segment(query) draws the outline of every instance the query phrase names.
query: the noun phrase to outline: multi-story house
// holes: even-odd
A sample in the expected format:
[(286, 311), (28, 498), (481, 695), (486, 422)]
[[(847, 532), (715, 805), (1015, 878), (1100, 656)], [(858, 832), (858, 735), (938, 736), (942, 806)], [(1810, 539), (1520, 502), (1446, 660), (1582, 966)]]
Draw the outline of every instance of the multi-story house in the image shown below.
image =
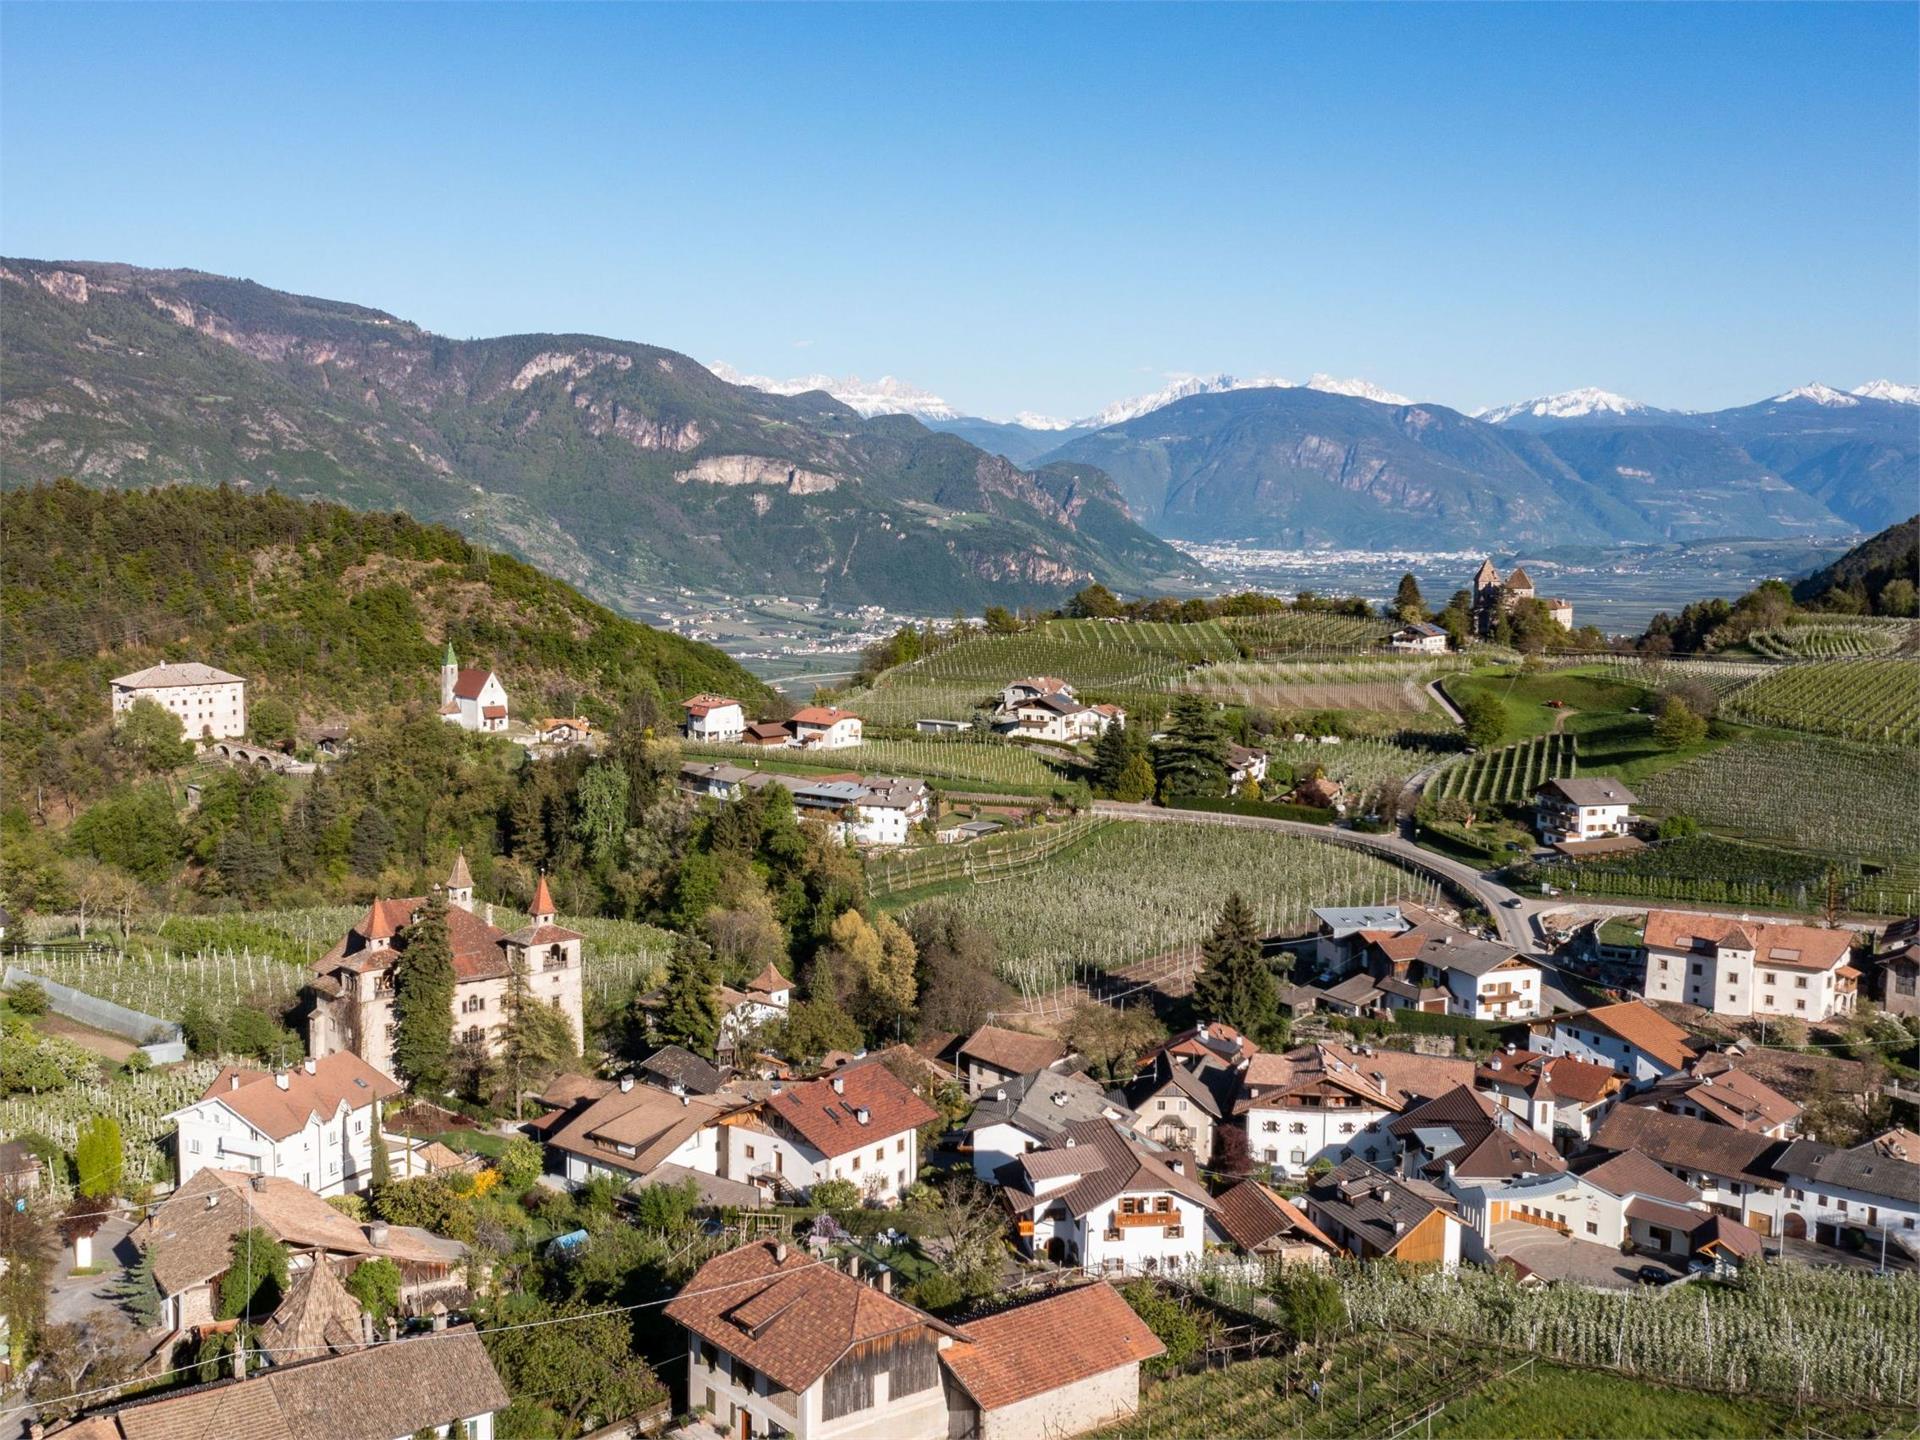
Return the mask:
[(733, 698), (709, 693), (701, 693), (681, 702), (684, 715), (683, 732), (690, 741), (736, 743), (741, 740), (746, 728), (746, 718), (741, 703)]
[(862, 743), (864, 722), (857, 714), (835, 707), (808, 706), (796, 711), (789, 726), (793, 744), (798, 747), (823, 750), (854, 747)]
[(1135, 1129), (1138, 1118), (1085, 1074), (1042, 1069), (1009, 1079), (980, 1095), (964, 1128), (976, 1178), (991, 1184), (1001, 1167), (1027, 1152), (1054, 1146), (1064, 1138), (1067, 1124), (1101, 1120)]
[(509, 727), (509, 700), (503, 684), (494, 671), (460, 667), (450, 640), (445, 649), (441, 671), (441, 718), (466, 730), (487, 733), (504, 733)]
[(1024, 702), (1048, 695), (1061, 695), (1070, 700), (1075, 698), (1076, 694), (1074, 687), (1060, 677), (1046, 676), (1030, 676), (1010, 682), (1002, 689), (999, 709), (1011, 712)]
[(1266, 780), (1269, 770), (1269, 757), (1266, 751), (1229, 742), (1226, 752), (1226, 770), (1229, 789), (1237, 789), (1249, 785), (1259, 785)]
[(1643, 941), (1647, 964), (1643, 992), (1647, 999), (1688, 1003), (1728, 1016), (1782, 1016), (1815, 1023), (1854, 1012), (1861, 972), (1850, 963), (1852, 932), (1711, 916), (1697, 913), (1654, 910), (1648, 914)]
[(1550, 1142), (1499, 1102), (1463, 1084), (1442, 1095), (1410, 1108), (1387, 1123), (1386, 1130), (1400, 1148), (1399, 1169), (1403, 1175), (1429, 1180), (1456, 1195), (1461, 1185), (1504, 1182), (1518, 1176), (1558, 1173), (1567, 1167)]
[(1567, 1147), (1586, 1141), (1600, 1118), (1626, 1085), (1624, 1077), (1610, 1066), (1570, 1057), (1521, 1052), (1510, 1043), (1503, 1053), (1488, 1057), (1475, 1071), (1474, 1087), (1521, 1117), (1537, 1133)]
[(931, 810), (933, 793), (924, 781), (912, 778), (871, 776), (862, 779), (863, 793), (853, 802), (846, 817), (839, 823), (838, 836), (844, 843), (875, 847), (890, 847), (906, 844), (912, 827), (927, 820)]
[(380, 1102), (401, 1093), (402, 1086), (350, 1052), (339, 1051), (286, 1070), (260, 1071), (230, 1065), (223, 1068), (196, 1102), (174, 1112), (179, 1183), (184, 1184), (207, 1167), (287, 1178), (323, 1196), (361, 1192), (371, 1183), (375, 1137), (379, 1130)]
[(1593, 1135), (1593, 1148), (1613, 1152), (1638, 1151), (1682, 1181), (1694, 1187), (1712, 1209), (1767, 1236), (1773, 1233), (1781, 1208), (1783, 1180), (1773, 1162), (1787, 1145), (1770, 1137), (1707, 1120), (1622, 1103), (1611, 1110)]
[(245, 679), (200, 662), (160, 664), (113, 679), (110, 683), (110, 706), (116, 720), (140, 700), (149, 700), (179, 717), (184, 738), (189, 740), (243, 738), (247, 731)]
[(1531, 1018), (1540, 1012), (1541, 969), (1510, 947), (1449, 930), (1426, 940), (1415, 955), (1409, 971), (1413, 979), (1430, 978), (1440, 981), (1447, 994), (1447, 1012), (1476, 1019), (1503, 1021)]
[(575, 1187), (601, 1176), (615, 1176), (624, 1182), (656, 1180), (677, 1181), (688, 1173), (725, 1178), (729, 1149), (724, 1140), (725, 1119), (742, 1108), (743, 1102), (719, 1096), (684, 1093), (636, 1083), (632, 1075), (624, 1075), (612, 1088), (587, 1103), (575, 1105), (564, 1120), (546, 1133), (547, 1144), (561, 1162), (564, 1178)]
[(1100, 1272), (1140, 1273), (1183, 1268), (1198, 1260), (1203, 1251), (1206, 1219), (1218, 1206), (1195, 1175), (1190, 1160), (1161, 1150), (1103, 1120), (1069, 1123), (1057, 1144), (1021, 1155), (997, 1172), (1001, 1198), (1015, 1217), (1020, 1247), (1027, 1255)]
[(1130, 1107), (1138, 1118), (1137, 1127), (1164, 1148), (1192, 1153), (1203, 1166), (1212, 1162), (1218, 1128), (1232, 1117), (1241, 1089), (1242, 1071), (1207, 1060), (1182, 1061), (1163, 1050), (1123, 1091)]
[(1633, 822), (1632, 808), (1638, 798), (1618, 780), (1596, 777), (1551, 779), (1542, 783), (1535, 792), (1535, 823), (1540, 839), (1547, 844), (1565, 844), (1630, 834)]
[(1321, 973), (1331, 978), (1341, 978), (1361, 967), (1368, 945), (1375, 940), (1402, 935), (1415, 928), (1415, 921), (1406, 915), (1400, 905), (1316, 908), (1312, 912), (1317, 922), (1314, 954)]
[(1828, 1243), (1839, 1243), (1843, 1232), (1856, 1230), (1867, 1244), (1877, 1246), (1890, 1238), (1913, 1258), (1920, 1256), (1920, 1133), (1896, 1127), (1854, 1147), (1840, 1148), (1809, 1140), (1795, 1140), (1772, 1162), (1786, 1183), (1779, 1213), (1782, 1232), (1792, 1238), (1812, 1237)]
[(1695, 1250), (1695, 1236), (1716, 1217), (1699, 1192), (1638, 1152), (1596, 1152), (1581, 1157), (1568, 1169), (1485, 1179), (1450, 1186), (1468, 1228), (1468, 1258), (1486, 1262), (1495, 1255), (1495, 1227), (1524, 1225), (1554, 1232), (1568, 1239), (1618, 1250), (1630, 1239), (1638, 1249), (1657, 1254), (1683, 1257)]
[(793, 984), (770, 962), (741, 990), (721, 985), (718, 994), (723, 1009), (716, 1044), (716, 1056), (724, 1061), (735, 1061), (743, 1044), (762, 1027), (785, 1018), (789, 1011)]
[(1709, 1052), (1688, 1065), (1686, 1070), (1664, 1077), (1623, 1102), (1728, 1125), (1759, 1135), (1775, 1138), (1788, 1138), (1803, 1108), (1717, 1052)]
[(1439, 626), (1426, 622), (1414, 622), (1393, 631), (1388, 642), (1391, 649), (1404, 652), (1436, 654), (1446, 654), (1449, 644), (1447, 631)]
[(1882, 934), (1868, 970), (1868, 985), (1873, 998), (1887, 1011), (1896, 1015), (1920, 1015), (1920, 917), (1907, 917), (1889, 925)]
[(1628, 1001), (1535, 1020), (1531, 1026), (1534, 1050), (1550, 1056), (1568, 1056), (1620, 1070), (1631, 1086), (1644, 1085), (1685, 1068), (1698, 1054), (1685, 1031), (1642, 1002)]
[(1399, 1148), (1384, 1122), (1417, 1104), (1472, 1081), (1475, 1065), (1469, 1060), (1327, 1043), (1253, 1056), (1243, 1075), (1244, 1095), (1235, 1108), (1244, 1115), (1251, 1159), (1278, 1176), (1300, 1178), (1315, 1161), (1323, 1159), (1336, 1164), (1356, 1155), (1376, 1163), (1391, 1163)]
[(983, 1023), (958, 1049), (956, 1061), (969, 1096), (977, 1096), (1034, 1072), (1053, 1067), (1068, 1055), (1066, 1047), (1055, 1038)]
[(664, 1312), (686, 1331), (688, 1406), (728, 1437), (751, 1440), (780, 1436), (809, 1440), (1062, 1440), (1129, 1415), (1138, 1405), (1138, 1366), (1165, 1350), (1115, 1290), (1101, 1282), (1057, 1292), (956, 1327), (894, 1297), (884, 1268), (867, 1281), (775, 1240), (743, 1246), (706, 1262)]
[(1573, 607), (1568, 600), (1561, 598), (1540, 599), (1533, 581), (1524, 569), (1517, 566), (1503, 582), (1490, 559), (1484, 561), (1472, 580), (1471, 609), (1474, 633), (1483, 638), (1493, 634), (1501, 617), (1520, 602), (1539, 600), (1555, 623), (1571, 630), (1573, 622)]
[(849, 1180), (870, 1203), (895, 1204), (919, 1174), (918, 1128), (940, 1118), (930, 1105), (882, 1064), (850, 1065), (822, 1079), (777, 1087), (766, 1099), (732, 1119), (723, 1132), (728, 1149), (721, 1173), (731, 1178), (771, 1188), (778, 1193), (808, 1193), (816, 1183), (831, 1178)]
[[(577, 1043), (582, 1031), (582, 935), (559, 925), (545, 876), (537, 884), (530, 924), (508, 933), (473, 911), (473, 888), (464, 857), (459, 857), (444, 887), (455, 978), (452, 1013), (455, 1036), (498, 1046), (508, 1015), (510, 993), (518, 982), (529, 1002), (554, 1006), (567, 1017)], [(314, 1002), (308, 1018), (308, 1051), (317, 1058), (347, 1049), (383, 1073), (393, 1069), (395, 966), (408, 944), (410, 928), (426, 905), (426, 898), (375, 899), (343, 939), (313, 964), (310, 984)]]
[(1449, 1270), (1457, 1268), (1462, 1255), (1464, 1228), (1453, 1197), (1425, 1181), (1387, 1173), (1355, 1157), (1338, 1166), (1307, 1189), (1304, 1209), (1318, 1228), (1351, 1255), (1361, 1259), (1391, 1259), (1405, 1263), (1433, 1263)]

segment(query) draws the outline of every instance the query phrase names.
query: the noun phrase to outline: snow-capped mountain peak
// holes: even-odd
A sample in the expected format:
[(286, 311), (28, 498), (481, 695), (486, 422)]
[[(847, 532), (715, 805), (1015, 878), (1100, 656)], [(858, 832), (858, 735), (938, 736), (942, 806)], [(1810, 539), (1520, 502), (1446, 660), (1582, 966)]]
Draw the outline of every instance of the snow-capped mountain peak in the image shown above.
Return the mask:
[(1323, 373), (1315, 373), (1307, 383), (1307, 388), (1320, 392), (1359, 398), (1387, 405), (1408, 405), (1414, 403), (1409, 397), (1390, 391), (1361, 378), (1342, 379)]
[(1545, 419), (1577, 419), (1597, 415), (1628, 415), (1646, 412), (1650, 407), (1640, 402), (1595, 387), (1585, 387), (1502, 406), (1474, 411), (1474, 417), (1490, 424), (1500, 424), (1521, 417)]
[(1780, 403), (1803, 400), (1830, 407), (1850, 407), (1860, 403), (1856, 397), (1819, 382), (1815, 382), (1792, 389), (1772, 398), (1774, 403)]
[(856, 376), (837, 377), (816, 374), (784, 380), (746, 374), (721, 361), (707, 367), (722, 380), (775, 394), (791, 396), (816, 390), (824, 391), (865, 417), (894, 414), (944, 420), (960, 419), (960, 413), (939, 396), (887, 375), (871, 382)]
[(1850, 393), (1855, 396), (1909, 405), (1920, 405), (1920, 385), (1902, 383), (1883, 378), (1867, 382), (1854, 388)]
[(1175, 375), (1167, 386), (1158, 391), (1115, 402), (1096, 413), (1074, 422), (1074, 428), (1102, 428), (1139, 418), (1191, 396), (1261, 388), (1293, 388), (1293, 382), (1275, 377), (1260, 377), (1243, 380), (1225, 373), (1204, 376), (1194, 375)]
[(1011, 423), (1030, 430), (1047, 431), (1061, 431), (1074, 428), (1075, 422), (1029, 411), (1020, 411), (1012, 417)]

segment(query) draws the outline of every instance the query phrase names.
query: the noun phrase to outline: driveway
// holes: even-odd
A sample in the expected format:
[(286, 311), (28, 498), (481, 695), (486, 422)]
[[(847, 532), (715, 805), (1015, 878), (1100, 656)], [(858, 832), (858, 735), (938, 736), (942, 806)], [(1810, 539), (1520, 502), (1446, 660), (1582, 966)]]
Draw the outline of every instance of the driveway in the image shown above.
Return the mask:
[(1489, 1245), (1496, 1257), (1515, 1259), (1543, 1279), (1620, 1290), (1637, 1285), (1637, 1271), (1644, 1265), (1658, 1265), (1676, 1278), (1686, 1273), (1683, 1266), (1645, 1255), (1625, 1255), (1609, 1247), (1563, 1236), (1552, 1230), (1522, 1222), (1506, 1221), (1493, 1225)]
[(94, 1264), (106, 1267), (97, 1274), (76, 1276), (71, 1273), (72, 1253), (71, 1248), (63, 1249), (58, 1268), (59, 1272), (50, 1289), (48, 1304), (48, 1323), (53, 1324), (73, 1324), (100, 1310), (117, 1308), (119, 1302), (113, 1297), (127, 1268), (138, 1261), (137, 1249), (130, 1240), (132, 1221), (118, 1215), (107, 1221), (93, 1239)]

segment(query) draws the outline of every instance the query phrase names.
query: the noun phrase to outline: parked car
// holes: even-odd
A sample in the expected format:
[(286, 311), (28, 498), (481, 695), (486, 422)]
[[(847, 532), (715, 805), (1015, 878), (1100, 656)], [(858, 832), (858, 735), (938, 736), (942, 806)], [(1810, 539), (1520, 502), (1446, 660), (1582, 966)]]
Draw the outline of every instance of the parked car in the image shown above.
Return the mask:
[(1654, 1265), (1642, 1265), (1636, 1272), (1635, 1278), (1640, 1282), (1651, 1285), (1665, 1285), (1673, 1278), (1671, 1272), (1662, 1267)]

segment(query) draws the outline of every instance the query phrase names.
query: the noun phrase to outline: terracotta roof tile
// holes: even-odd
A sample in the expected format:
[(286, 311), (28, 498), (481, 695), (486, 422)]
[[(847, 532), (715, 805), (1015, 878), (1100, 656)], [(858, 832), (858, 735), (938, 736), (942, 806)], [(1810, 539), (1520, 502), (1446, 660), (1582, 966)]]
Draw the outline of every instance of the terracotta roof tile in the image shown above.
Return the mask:
[[(791, 1086), (767, 1098), (765, 1107), (824, 1156), (832, 1158), (937, 1120), (937, 1112), (882, 1064), (848, 1067), (832, 1077)], [(858, 1117), (862, 1107), (867, 1112), (865, 1124)]]
[(1628, 1001), (1552, 1017), (1550, 1024), (1574, 1027), (1585, 1025), (1603, 1030), (1630, 1044), (1672, 1068), (1679, 1069), (1693, 1059), (1696, 1053), (1685, 1030), (1669, 1021), (1643, 1002)]
[(1752, 949), (1760, 966), (1811, 971), (1827, 971), (1847, 961), (1852, 932), (1801, 925), (1744, 921), (1696, 913), (1655, 910), (1648, 913), (1643, 942), (1647, 947), (1681, 951), (1724, 943), (1735, 949)]
[(968, 1343), (953, 1346), (941, 1354), (948, 1368), (981, 1410), (994, 1410), (1165, 1354), (1164, 1346), (1113, 1287), (1101, 1280), (974, 1321), (959, 1327)]
[(1055, 1038), (991, 1025), (981, 1025), (961, 1047), (959, 1054), (963, 1065), (970, 1057), (994, 1068), (1012, 1074), (1025, 1074), (1044, 1069), (1065, 1057), (1067, 1048)]
[(1340, 1247), (1311, 1221), (1299, 1207), (1256, 1180), (1247, 1179), (1219, 1195), (1215, 1223), (1243, 1250), (1253, 1252), (1276, 1237), (1294, 1231), (1325, 1248), (1332, 1254), (1340, 1254)]
[(402, 1093), (400, 1084), (372, 1067), (351, 1051), (338, 1051), (311, 1062), (312, 1074), (303, 1064), (286, 1072), (287, 1086), (282, 1089), (271, 1072), (229, 1065), (222, 1068), (196, 1103), (217, 1102), (226, 1106), (258, 1131), (277, 1141), (298, 1133), (313, 1116), (329, 1121), (343, 1103), (351, 1112)]

